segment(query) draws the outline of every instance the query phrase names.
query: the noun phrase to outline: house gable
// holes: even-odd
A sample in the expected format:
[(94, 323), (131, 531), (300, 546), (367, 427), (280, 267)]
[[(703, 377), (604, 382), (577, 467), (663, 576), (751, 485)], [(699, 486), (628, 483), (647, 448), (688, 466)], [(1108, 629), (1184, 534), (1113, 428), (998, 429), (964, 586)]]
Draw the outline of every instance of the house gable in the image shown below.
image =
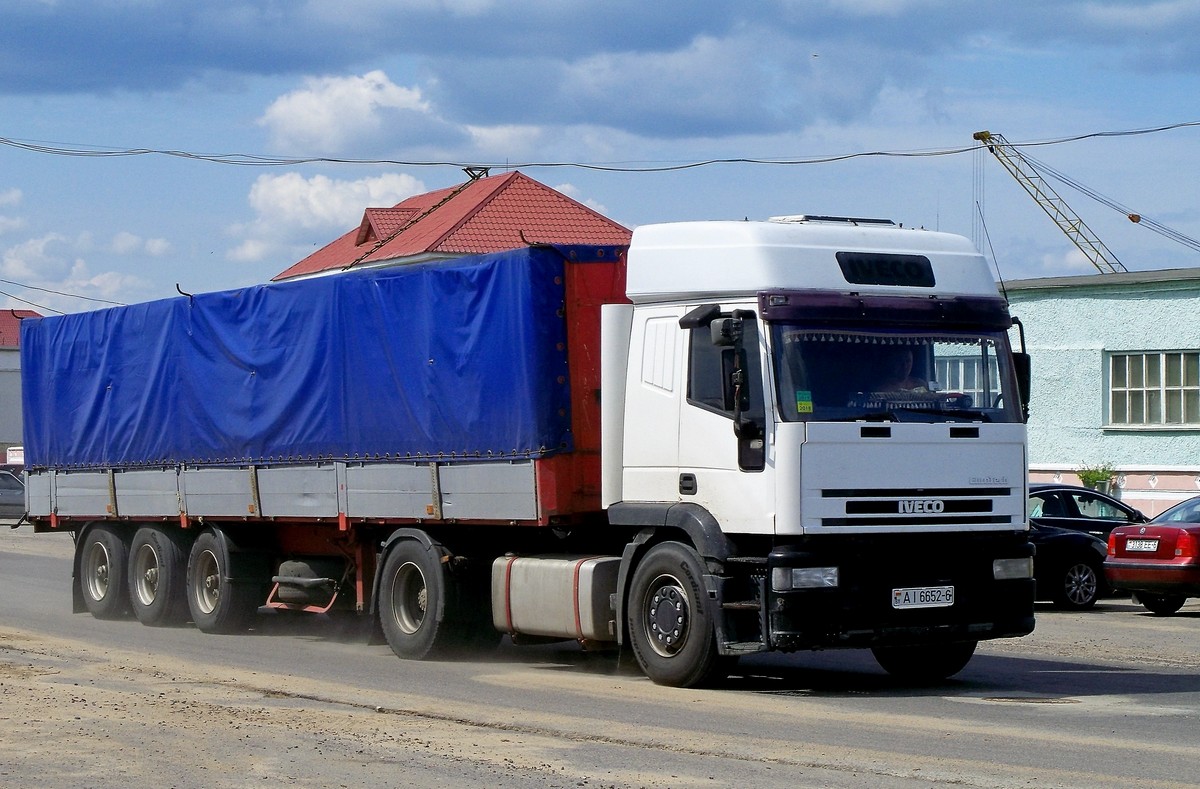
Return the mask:
[(364, 266), (393, 265), (407, 261), (495, 252), (537, 243), (628, 245), (631, 231), (565, 195), (516, 171), (497, 176), (477, 178), (453, 187), (413, 196), (390, 208), (367, 208), (358, 228), (347, 233), (273, 278), (277, 281)]

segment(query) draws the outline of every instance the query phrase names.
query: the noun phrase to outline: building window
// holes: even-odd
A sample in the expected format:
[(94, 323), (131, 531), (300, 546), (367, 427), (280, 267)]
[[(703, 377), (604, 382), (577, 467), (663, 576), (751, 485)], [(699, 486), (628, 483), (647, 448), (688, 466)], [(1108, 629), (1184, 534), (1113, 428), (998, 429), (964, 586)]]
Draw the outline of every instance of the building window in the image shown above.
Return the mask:
[(1109, 356), (1108, 397), (1109, 423), (1113, 425), (1142, 425), (1159, 426), (1182, 425), (1200, 425), (1200, 351), (1174, 352), (1114, 353)]
[[(955, 352), (953, 348), (940, 344), (935, 351), (936, 376), (937, 388), (941, 390), (969, 395), (976, 407), (995, 407), (992, 401), (1001, 390), (998, 362), (995, 356), (989, 354), (983, 357), (978, 356), (944, 355)], [(987, 376), (980, 375), (986, 364)]]

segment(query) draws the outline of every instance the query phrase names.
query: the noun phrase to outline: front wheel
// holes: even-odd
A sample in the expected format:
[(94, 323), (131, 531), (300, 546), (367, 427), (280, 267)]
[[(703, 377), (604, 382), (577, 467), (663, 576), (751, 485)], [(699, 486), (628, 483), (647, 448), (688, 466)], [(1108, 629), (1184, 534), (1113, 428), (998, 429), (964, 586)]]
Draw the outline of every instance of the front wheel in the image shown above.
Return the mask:
[(976, 648), (977, 641), (913, 646), (875, 647), (871, 650), (878, 664), (891, 675), (904, 680), (919, 682), (935, 682), (949, 678), (963, 669), (971, 659)]
[(1156, 594), (1145, 592), (1136, 592), (1137, 601), (1152, 613), (1159, 616), (1169, 616), (1174, 614), (1186, 603), (1186, 597), (1179, 595), (1172, 595)]
[(77, 549), (79, 581), (85, 607), (96, 619), (114, 619), (127, 615), (129, 608), (129, 598), (125, 581), (127, 563), (129, 554), (128, 538), (125, 532), (109, 524), (101, 524), (88, 529)]
[(1084, 610), (1094, 606), (1101, 594), (1103, 587), (1103, 569), (1095, 563), (1087, 561), (1080, 561), (1066, 567), (1061, 576), (1054, 597), (1054, 602), (1061, 607), (1074, 610)]
[(676, 542), (664, 542), (650, 549), (634, 571), (626, 613), (626, 620), (633, 652), (644, 673), (657, 684), (679, 687), (693, 687), (705, 684), (717, 678), (726, 666), (717, 652), (714, 623), (702, 582), (704, 569), (701, 558), (689, 546)]

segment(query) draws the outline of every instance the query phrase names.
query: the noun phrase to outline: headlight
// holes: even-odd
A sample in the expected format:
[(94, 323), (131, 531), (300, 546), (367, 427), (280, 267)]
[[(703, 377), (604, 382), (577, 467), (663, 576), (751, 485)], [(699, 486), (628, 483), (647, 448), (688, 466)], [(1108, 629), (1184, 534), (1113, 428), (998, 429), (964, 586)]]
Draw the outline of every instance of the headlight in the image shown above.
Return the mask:
[(1033, 557), (1021, 557), (1017, 558), (997, 559), (993, 561), (993, 574), (995, 580), (1025, 579), (1033, 577)]
[(836, 567), (784, 568), (779, 567), (772, 569), (772, 590), (779, 592), (800, 589), (825, 588), (837, 588), (839, 579), (839, 571)]

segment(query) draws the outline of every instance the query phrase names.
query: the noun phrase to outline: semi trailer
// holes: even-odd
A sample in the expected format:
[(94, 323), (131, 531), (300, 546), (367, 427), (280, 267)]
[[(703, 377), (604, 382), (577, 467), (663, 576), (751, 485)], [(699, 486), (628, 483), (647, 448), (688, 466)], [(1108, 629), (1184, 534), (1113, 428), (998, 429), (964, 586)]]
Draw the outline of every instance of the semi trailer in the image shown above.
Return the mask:
[(980, 254), (962, 237), (858, 218), (791, 216), (762, 221), (683, 222), (638, 227), (628, 247), (534, 245), (506, 252), (359, 271), (21, 322), (27, 517), (37, 531), (74, 533), (73, 606), (100, 619), (132, 615), (150, 626), (192, 622), (205, 633), (245, 631), (263, 607), (317, 613), (344, 609), (370, 617), (397, 656), (413, 659), (494, 645), (507, 633), (515, 643), (560, 640), (627, 649), (654, 683), (699, 686), (727, 673), (740, 656), (771, 651), (865, 648), (892, 674), (921, 679), (948, 677), (965, 667), (980, 640), (1026, 635), (1034, 629), (1032, 553), (1025, 514), (1028, 359), (1010, 338), (1020, 336)]

